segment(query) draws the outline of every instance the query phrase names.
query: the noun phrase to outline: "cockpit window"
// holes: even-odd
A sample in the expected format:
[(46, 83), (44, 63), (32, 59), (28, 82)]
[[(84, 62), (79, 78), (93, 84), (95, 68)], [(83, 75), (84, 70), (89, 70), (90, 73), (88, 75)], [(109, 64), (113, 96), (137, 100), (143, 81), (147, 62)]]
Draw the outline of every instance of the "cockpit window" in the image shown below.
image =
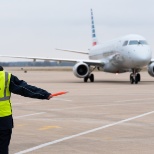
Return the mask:
[(128, 43), (128, 41), (125, 41), (123, 44), (123, 46), (126, 46)]
[(139, 43), (143, 45), (147, 45), (148, 43), (144, 40), (139, 40)]
[(129, 43), (129, 45), (147, 45), (148, 43), (144, 40), (130, 40)]
[(137, 45), (139, 42), (136, 40), (131, 40), (130, 42), (129, 40), (129, 45)]

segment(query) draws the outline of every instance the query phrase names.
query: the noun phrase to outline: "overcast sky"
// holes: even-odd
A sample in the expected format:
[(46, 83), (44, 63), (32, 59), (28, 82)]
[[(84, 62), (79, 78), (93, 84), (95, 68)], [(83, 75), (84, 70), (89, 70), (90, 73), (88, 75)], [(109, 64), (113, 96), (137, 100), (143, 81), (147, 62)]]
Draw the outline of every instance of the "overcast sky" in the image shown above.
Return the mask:
[[(91, 31), (90, 10), (92, 7), (94, 14), (95, 25), (97, 38), (100, 43), (114, 38), (133, 33), (141, 35), (145, 37), (151, 46), (154, 51), (154, 0), (0, 0), (0, 54), (3, 55), (36, 56), (51, 57), (59, 57), (72, 58), (73, 54), (59, 51), (56, 51), (55, 48), (61, 48), (73, 50), (83, 50), (87, 51), (91, 46)], [(5, 58), (1, 58), (0, 62), (8, 59)], [(82, 59), (86, 57), (82, 55)], [(77, 57), (77, 54), (74, 55)]]

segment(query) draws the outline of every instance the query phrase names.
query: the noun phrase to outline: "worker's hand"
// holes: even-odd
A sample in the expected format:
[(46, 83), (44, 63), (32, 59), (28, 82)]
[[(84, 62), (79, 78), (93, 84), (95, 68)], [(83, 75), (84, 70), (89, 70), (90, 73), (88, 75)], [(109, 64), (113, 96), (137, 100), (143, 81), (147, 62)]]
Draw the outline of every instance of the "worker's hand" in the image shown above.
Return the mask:
[(53, 97), (51, 93), (48, 98), (48, 100)]

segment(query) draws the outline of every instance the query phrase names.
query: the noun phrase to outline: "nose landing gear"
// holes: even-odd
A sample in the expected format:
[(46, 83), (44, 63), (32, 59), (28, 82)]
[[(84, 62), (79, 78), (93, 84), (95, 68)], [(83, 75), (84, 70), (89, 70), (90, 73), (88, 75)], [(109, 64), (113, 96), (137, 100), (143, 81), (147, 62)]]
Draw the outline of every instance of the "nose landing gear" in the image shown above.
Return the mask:
[(137, 72), (133, 70), (133, 73), (130, 74), (130, 83), (133, 84), (133, 83), (138, 84), (139, 81), (140, 83), (141, 78), (140, 74)]

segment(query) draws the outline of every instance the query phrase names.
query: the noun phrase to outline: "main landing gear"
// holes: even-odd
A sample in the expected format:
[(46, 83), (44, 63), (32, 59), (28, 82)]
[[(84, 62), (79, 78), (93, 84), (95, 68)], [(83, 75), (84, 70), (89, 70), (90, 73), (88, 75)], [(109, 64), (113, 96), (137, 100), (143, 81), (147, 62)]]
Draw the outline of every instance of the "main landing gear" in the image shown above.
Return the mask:
[(92, 70), (93, 72), (96, 67), (94, 67), (91, 71), (88, 76), (84, 77), (84, 82), (87, 82), (89, 78), (91, 82), (94, 82), (94, 74), (90, 74), (92, 73)]
[(133, 71), (130, 75), (130, 83), (133, 84), (133, 83), (138, 84), (139, 81), (140, 83), (141, 78), (140, 74), (134, 70)]
[(94, 76), (95, 75), (91, 74), (85, 77), (84, 78), (84, 82), (87, 82), (89, 78), (91, 82), (94, 82)]

